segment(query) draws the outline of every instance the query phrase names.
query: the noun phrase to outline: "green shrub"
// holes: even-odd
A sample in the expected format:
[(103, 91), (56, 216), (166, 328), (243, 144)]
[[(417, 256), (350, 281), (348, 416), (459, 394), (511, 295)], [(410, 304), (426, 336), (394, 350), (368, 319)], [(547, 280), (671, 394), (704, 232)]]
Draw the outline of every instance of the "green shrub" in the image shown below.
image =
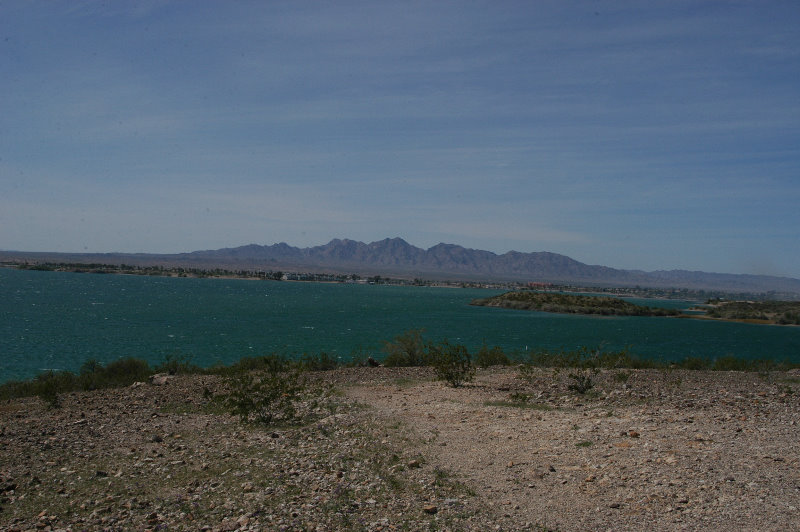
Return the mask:
[(628, 348), (617, 351), (605, 351), (600, 348), (591, 348), (583, 346), (576, 350), (569, 351), (565, 350), (556, 351), (538, 350), (528, 354), (528, 364), (538, 367), (569, 368), (581, 368), (585, 369), (600, 368), (614, 369), (625, 368), (639, 369), (661, 367), (659, 361), (644, 360), (631, 354)]
[(306, 397), (307, 385), (305, 377), (298, 368), (286, 371), (278, 371), (270, 369), (256, 373), (248, 372), (236, 374), (229, 378), (227, 384), (230, 392), (223, 398), (231, 413), (238, 416), (243, 423), (257, 423), (266, 425), (276, 422), (294, 423), (300, 420), (303, 416), (298, 414), (298, 406)]
[(435, 371), (437, 379), (445, 381), (453, 387), (458, 387), (465, 383), (473, 380), (475, 373), (475, 369), (471, 362), (470, 354), (465, 346), (458, 344), (454, 345), (445, 340), (438, 344), (430, 344), (428, 347), (428, 358)]
[(74, 389), (74, 384), (75, 376), (68, 372), (60, 372), (48, 371), (37, 376), (33, 383), (33, 388), (34, 394), (41, 398), (51, 408), (56, 408), (61, 407), (60, 394), (68, 392)]
[(577, 371), (569, 374), (569, 377), (574, 381), (568, 385), (568, 390), (574, 391), (579, 394), (585, 394), (594, 387), (594, 383), (592, 377), (589, 372), (584, 370), (585, 371)]
[(597, 367), (610, 369), (625, 368), (637, 369), (657, 367), (658, 363), (652, 360), (646, 361), (630, 353), (630, 346), (618, 351), (601, 351), (600, 349), (590, 350), (583, 348), (585, 353), (592, 353), (596, 361)]
[(211, 372), (224, 375), (232, 375), (246, 372), (263, 370), (276, 371), (283, 371), (289, 368), (289, 362), (282, 356), (275, 354), (256, 357), (244, 357), (240, 359), (235, 363), (229, 366), (221, 366), (214, 368)]
[(523, 404), (527, 403), (531, 400), (532, 396), (531, 394), (520, 392), (515, 392), (510, 394), (509, 395), (509, 400), (514, 403), (519, 403)]
[(191, 355), (168, 354), (162, 363), (155, 367), (155, 373), (166, 373), (170, 375), (186, 374), (199, 373), (199, 367), (191, 363)]
[(153, 372), (153, 370), (146, 361), (136, 358), (125, 358), (109, 363), (102, 372), (102, 387), (121, 386), (126, 386), (138, 381), (146, 381)]
[(680, 362), (679, 367), (690, 370), (704, 370), (709, 369), (710, 365), (710, 361), (708, 359), (704, 359), (697, 357), (687, 357)]
[(428, 365), (426, 346), (422, 336), (423, 329), (413, 329), (395, 337), (393, 342), (386, 342), (384, 348), (387, 355), (384, 360), (384, 365), (388, 367), (409, 366), (423, 366)]
[(301, 367), (308, 371), (327, 371), (336, 369), (339, 365), (338, 360), (326, 352), (322, 351), (317, 356), (305, 354), (300, 362)]
[(0, 397), (5, 399), (17, 397), (34, 396), (39, 396), (51, 406), (57, 406), (59, 402), (58, 394), (82, 390), (92, 390), (104, 388), (127, 386), (137, 381), (145, 381), (153, 372), (147, 362), (139, 359), (128, 358), (112, 362), (106, 367), (92, 358), (82, 365), (78, 375), (68, 371), (45, 371), (29, 381), (12, 381), (0, 385)]
[(101, 387), (102, 381), (102, 375), (104, 368), (102, 364), (95, 359), (88, 359), (81, 367), (79, 373), (79, 377), (81, 389), (86, 390), (94, 390)]
[(730, 356), (722, 356), (713, 361), (712, 369), (716, 371), (746, 371), (754, 369), (756, 365), (754, 361), (750, 361)]
[(97, 373), (103, 371), (103, 365), (97, 360), (92, 358), (83, 363), (78, 374), (82, 375), (89, 375)]
[(529, 363), (525, 364), (521, 364), (518, 369), (517, 377), (522, 380), (529, 384), (533, 384), (535, 382), (537, 375), (536, 367)]
[(495, 346), (489, 349), (485, 342), (483, 344), (476, 354), (475, 361), (477, 366), (485, 368), (496, 365), (508, 365), (511, 363), (509, 358), (499, 346)]
[(631, 371), (619, 371), (615, 373), (614, 374), (614, 378), (616, 381), (624, 384), (627, 383), (631, 375)]

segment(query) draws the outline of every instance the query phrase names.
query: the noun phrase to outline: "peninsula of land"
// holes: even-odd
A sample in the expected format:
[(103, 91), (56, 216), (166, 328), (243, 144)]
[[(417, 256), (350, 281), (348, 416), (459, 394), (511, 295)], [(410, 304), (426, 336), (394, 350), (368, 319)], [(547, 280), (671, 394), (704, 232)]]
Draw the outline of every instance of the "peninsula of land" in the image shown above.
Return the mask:
[(584, 295), (559, 292), (516, 290), (488, 298), (475, 299), (469, 304), (477, 306), (498, 307), (507, 309), (572, 314), (611, 316), (648, 316), (716, 320), (765, 325), (800, 325), (800, 303), (791, 301), (740, 301), (710, 300), (705, 304), (692, 307), (689, 314), (676, 309), (659, 308), (634, 304), (618, 297), (608, 296)]
[(794, 325), (800, 325), (800, 303), (788, 301), (728, 301), (717, 300), (708, 302), (706, 306), (697, 308), (705, 311), (705, 315), (695, 317), (759, 324)]
[(615, 316), (676, 316), (680, 314), (679, 310), (673, 309), (657, 308), (637, 305), (616, 297), (579, 295), (553, 292), (543, 292), (522, 290), (507, 292), (493, 297), (472, 300), (471, 305), (523, 310), (571, 314)]

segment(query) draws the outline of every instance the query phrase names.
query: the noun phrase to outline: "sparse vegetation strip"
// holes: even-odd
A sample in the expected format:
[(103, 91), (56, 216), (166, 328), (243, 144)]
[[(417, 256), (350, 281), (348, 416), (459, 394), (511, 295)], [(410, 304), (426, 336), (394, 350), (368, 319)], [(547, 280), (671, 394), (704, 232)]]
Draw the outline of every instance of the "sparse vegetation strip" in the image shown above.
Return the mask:
[[(540, 350), (507, 352), (497, 346), (489, 347), (485, 343), (473, 354), (465, 346), (444, 340), (436, 342), (424, 338), (424, 329), (412, 329), (385, 343), (382, 360), (365, 355), (345, 363), (325, 352), (306, 354), (294, 360), (276, 354), (254, 357), (244, 357), (232, 365), (202, 368), (192, 363), (189, 356), (170, 355), (160, 364), (152, 366), (143, 359), (125, 358), (104, 365), (93, 359), (84, 363), (78, 373), (67, 371), (46, 371), (29, 380), (14, 380), (0, 384), (0, 400), (37, 395), (54, 408), (59, 406), (61, 394), (127, 386), (137, 382), (145, 382), (158, 374), (172, 375), (189, 374), (216, 375), (233, 378), (248, 372), (259, 372), (277, 380), (296, 374), (299, 380), (303, 374), (356, 366), (417, 367), (433, 367), (436, 378), (456, 388), (471, 381), (477, 368), (518, 364), (524, 374), (527, 368), (574, 368), (576, 387), (589, 390), (589, 383), (576, 370), (617, 369), (677, 369), (727, 371), (782, 371), (800, 367), (799, 363), (770, 359), (746, 359), (730, 356), (714, 358), (687, 357), (679, 361), (667, 361), (641, 358), (624, 349), (617, 351), (586, 347), (570, 350)], [(241, 384), (257, 388), (258, 382)], [(619, 380), (624, 379), (626, 374), (620, 373)]]
[(707, 301), (707, 306), (699, 308), (705, 311), (705, 316), (709, 318), (784, 325), (800, 325), (800, 302), (782, 301), (725, 301), (716, 299)]
[(681, 313), (674, 309), (657, 308), (637, 305), (616, 297), (600, 296), (593, 296), (522, 290), (507, 292), (493, 297), (473, 300), (471, 305), (558, 313), (613, 316), (676, 316)]

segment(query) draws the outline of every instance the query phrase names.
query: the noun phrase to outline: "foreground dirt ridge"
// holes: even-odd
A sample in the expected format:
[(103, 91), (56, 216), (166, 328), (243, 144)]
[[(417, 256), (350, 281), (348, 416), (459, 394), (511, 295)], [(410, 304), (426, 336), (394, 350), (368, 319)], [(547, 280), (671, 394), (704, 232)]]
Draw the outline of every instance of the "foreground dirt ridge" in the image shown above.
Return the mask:
[(316, 374), (314, 378), (334, 384), (341, 393), (336, 403), (305, 427), (246, 428), (210, 399), (222, 383), (209, 376), (174, 377), (159, 386), (148, 385), (64, 396), (62, 408), (50, 409), (37, 397), (0, 403), (0, 530), (731, 530), (793, 530), (800, 525), (800, 374), (660, 371), (609, 371), (592, 375), (594, 386), (586, 395), (569, 391), (569, 372), (538, 369), (523, 381), (513, 367), (479, 370), (476, 381), (456, 390), (433, 380), (428, 368), (351, 368)]

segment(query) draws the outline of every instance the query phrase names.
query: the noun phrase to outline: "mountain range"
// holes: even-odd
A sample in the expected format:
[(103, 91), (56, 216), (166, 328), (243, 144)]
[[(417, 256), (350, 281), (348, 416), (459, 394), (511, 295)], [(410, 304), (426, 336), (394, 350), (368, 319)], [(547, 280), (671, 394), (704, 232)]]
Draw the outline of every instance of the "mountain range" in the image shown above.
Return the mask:
[(800, 296), (800, 280), (784, 277), (743, 274), (728, 274), (681, 270), (657, 271), (626, 270), (582, 263), (564, 255), (548, 252), (525, 253), (514, 251), (501, 254), (442, 243), (425, 250), (412, 245), (400, 238), (388, 239), (367, 243), (346, 239), (335, 239), (324, 245), (300, 248), (281, 243), (270, 245), (249, 244), (244, 246), (177, 254), (79, 254), (0, 252), (1, 260), (17, 260), (21, 259), (56, 262), (91, 262), (111, 264), (154, 265), (276, 271), (353, 273), (414, 278), (489, 281), (516, 281), (569, 283), (596, 286), (637, 286), (659, 288), (682, 288), (736, 292), (774, 292), (779, 296)]

